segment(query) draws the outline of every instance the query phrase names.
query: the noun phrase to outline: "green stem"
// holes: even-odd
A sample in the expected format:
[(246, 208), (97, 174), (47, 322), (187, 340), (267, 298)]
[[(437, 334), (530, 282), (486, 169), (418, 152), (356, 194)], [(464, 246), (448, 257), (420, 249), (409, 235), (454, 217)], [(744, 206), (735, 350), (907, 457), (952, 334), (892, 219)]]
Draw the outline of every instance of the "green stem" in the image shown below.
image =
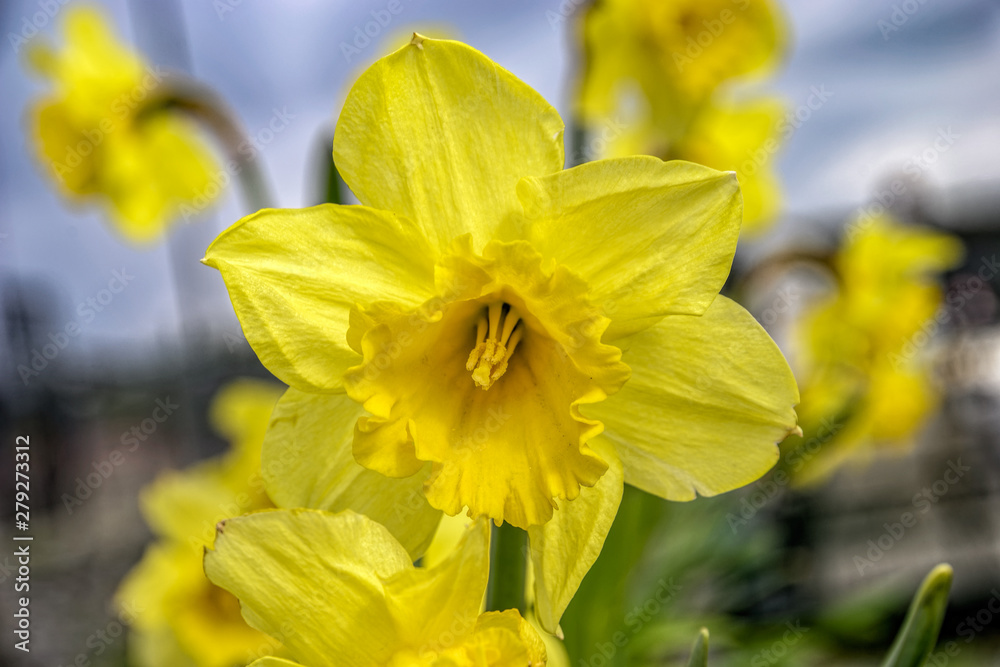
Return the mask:
[(342, 193), (341, 184), (342, 180), (336, 167), (332, 159), (330, 158), (327, 172), (325, 201), (329, 203), (338, 204), (342, 204)]
[(186, 113), (203, 126), (220, 144), (225, 151), (228, 159), (236, 164), (235, 169), (247, 207), (252, 212), (271, 207), (273, 200), (266, 180), (257, 160), (257, 151), (240, 150), (247, 140), (247, 135), (235, 115), (214, 91), (194, 81), (173, 81), (147, 103), (144, 113), (155, 113), (158, 109), (171, 108)]
[(486, 607), (487, 611), (503, 611), (509, 609), (516, 609), (523, 615), (526, 609), (525, 594), (527, 578), (528, 546), (526, 531), (504, 523), (499, 527), (494, 526), (492, 531), (490, 569)]

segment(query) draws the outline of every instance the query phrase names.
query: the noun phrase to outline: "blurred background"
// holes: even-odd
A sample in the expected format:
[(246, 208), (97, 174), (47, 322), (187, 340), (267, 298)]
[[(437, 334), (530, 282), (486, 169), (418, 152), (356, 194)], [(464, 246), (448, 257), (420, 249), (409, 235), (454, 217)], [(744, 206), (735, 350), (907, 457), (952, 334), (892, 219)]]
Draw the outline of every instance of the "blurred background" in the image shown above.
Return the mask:
[[(148, 62), (213, 89), (231, 113), (245, 171), (258, 170), (274, 206), (301, 207), (348, 194), (331, 176), (330, 147), (335, 120), (350, 83), (371, 62), (406, 43), (411, 30), (466, 41), (518, 76), (558, 108), (568, 126), (568, 163), (615, 154), (614, 146), (697, 161), (711, 149), (744, 182), (765, 166), (774, 175), (764, 222), (742, 239), (729, 289), (781, 343), (803, 388), (804, 437), (785, 444), (775, 472), (743, 490), (686, 504), (671, 504), (629, 488), (606, 547), (562, 623), (573, 666), (681, 664), (699, 626), (711, 629), (714, 665), (868, 665), (884, 656), (921, 577), (938, 561), (955, 566), (955, 582), (939, 646), (955, 643), (934, 665), (1000, 664), (1000, 545), (1000, 342), (996, 296), (1000, 281), (1000, 5), (989, 0), (861, 0), (767, 3), (777, 28), (764, 67), (711, 81), (712, 93), (690, 93), (685, 128), (639, 136), (657, 116), (654, 88), (687, 95), (676, 53), (698, 60), (686, 37), (710, 51), (737, 33), (712, 22), (729, 8), (740, 22), (745, 0), (710, 3), (677, 19), (683, 26), (674, 52), (642, 47), (599, 54), (605, 43), (646, 45), (658, 35), (621, 33), (594, 41), (594, 25), (628, 3), (540, 0), (485, 4), (443, 0), (253, 3), (236, 0), (97, 3), (116, 36)], [(140, 509), (139, 492), (159, 475), (223, 453), (232, 438), (212, 425), (209, 407), (220, 388), (242, 376), (272, 381), (244, 340), (218, 272), (198, 264), (212, 238), (252, 209), (235, 177), (212, 202), (175, 214), (165, 233), (137, 245), (122, 235), (99, 200), (63, 195), (40, 157), (32, 111), (53, 85), (27, 65), (32, 45), (63, 43), (62, 21), (79, 0), (5, 0), (0, 7), (0, 67), (5, 93), (0, 115), (0, 421), (4, 498), (13, 498), (15, 436), (31, 437), (32, 637), (30, 656), (0, 644), (0, 665), (140, 665), (113, 594), (153, 537)], [(728, 102), (766, 99), (780, 110), (766, 116), (759, 141), (726, 150), (725, 141), (738, 133), (720, 121), (711, 132), (696, 129), (720, 95)], [(617, 59), (621, 77), (600, 112), (580, 101), (600, 58)], [(0, 554), (0, 604), (7, 619), (15, 609), (13, 550)], [(207, 149), (225, 156), (226, 137), (204, 132)], [(15, 532), (11, 503), (4, 501), (2, 535)], [(629, 69), (642, 57), (661, 58), (651, 69)], [(863, 350), (840, 351), (838, 343), (857, 338)], [(871, 360), (875, 348), (892, 360), (891, 369)], [(834, 397), (812, 387), (850, 386)], [(733, 120), (743, 130), (761, 121)]]

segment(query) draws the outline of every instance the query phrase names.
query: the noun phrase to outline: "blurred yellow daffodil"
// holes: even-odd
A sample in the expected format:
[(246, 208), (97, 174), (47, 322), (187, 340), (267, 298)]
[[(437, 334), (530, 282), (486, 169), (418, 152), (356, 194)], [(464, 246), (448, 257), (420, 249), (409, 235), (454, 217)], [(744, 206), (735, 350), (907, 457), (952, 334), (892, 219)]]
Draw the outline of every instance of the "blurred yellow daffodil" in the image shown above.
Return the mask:
[(153, 100), (159, 99), (164, 70), (149, 65), (117, 39), (99, 11), (89, 8), (72, 7), (65, 10), (65, 45), (60, 51), (35, 43), (28, 48), (29, 63), (53, 84), (49, 95), (34, 105), (30, 115), (38, 157), (64, 194), (72, 200), (101, 199), (108, 208), (117, 231), (131, 242), (146, 243), (160, 237), (183, 205), (204, 205), (218, 189), (213, 187), (212, 177), (219, 170), (206, 145), (199, 139), (193, 122)]
[(785, 37), (780, 11), (772, 0), (713, 0), (707, 1), (601, 0), (588, 11), (583, 25), (585, 63), (577, 113), (586, 126), (599, 135), (590, 143), (599, 142), (601, 151), (583, 150), (585, 157), (615, 157), (640, 153), (695, 162), (717, 169), (736, 171), (744, 194), (744, 232), (756, 232), (776, 215), (780, 197), (770, 163), (778, 148), (777, 135), (784, 112), (783, 105), (773, 98), (735, 104), (721, 101), (720, 86), (731, 79), (766, 71), (783, 54)]
[(255, 627), (282, 640), (292, 659), (264, 658), (253, 663), (254, 667), (332, 666), (373, 667), (507, 667), (513, 665), (545, 667), (545, 647), (538, 635), (516, 610), (479, 614), (489, 574), (489, 534), (487, 522), (480, 520), (467, 531), (449, 557), (432, 568), (415, 568), (406, 549), (382, 525), (354, 512), (333, 513), (300, 509), (262, 512), (220, 523), (214, 549), (205, 553), (205, 570), (211, 581), (239, 597), (246, 620)]
[(614, 115), (636, 85), (650, 105), (656, 124), (667, 127), (712, 95), (719, 85), (731, 79), (768, 70), (783, 54), (786, 38), (780, 10), (773, 0), (599, 0), (587, 12), (583, 26), (586, 60), (579, 108), (586, 119), (599, 120)]
[(942, 303), (942, 294), (934, 275), (956, 264), (963, 252), (957, 239), (938, 233), (902, 225), (887, 218), (866, 218), (851, 227), (846, 243), (835, 259), (837, 289), (807, 312), (798, 325), (798, 337), (803, 357), (803, 398), (799, 413), (805, 434), (825, 441), (798, 476), (801, 482), (821, 480), (849, 459), (861, 461), (871, 458), (879, 449), (905, 448), (936, 405), (937, 398), (929, 376), (926, 351), (916, 343), (927, 338), (925, 330)]
[(207, 461), (188, 470), (164, 474), (145, 490), (141, 498), (144, 515), (159, 539), (122, 583), (116, 597), (123, 607), (134, 600), (141, 608), (133, 623), (134, 640), (129, 646), (136, 664), (146, 667), (168, 666), (231, 667), (274, 652), (278, 643), (245, 624), (235, 597), (205, 579), (201, 561), (204, 548), (212, 543), (217, 521), (270, 506), (259, 471), (261, 445), (271, 412), (279, 395), (274, 384), (245, 380), (228, 385), (217, 397), (212, 407), (212, 419), (218, 431), (232, 442), (232, 449), (219, 459)]
[(363, 206), (326, 205), (302, 210), (265, 210), (236, 222), (208, 248), (205, 262), (221, 271), (247, 338), (268, 369), (292, 386), (277, 406), (264, 446), (263, 476), (277, 506), (359, 511), (387, 526), (415, 558), (426, 549), (442, 512), (507, 522), (529, 532), (540, 622), (550, 632), (600, 550), (627, 482), (664, 498), (682, 500), (728, 491), (759, 478), (778, 459), (775, 444), (796, 428), (794, 379), (775, 344), (743, 308), (718, 294), (730, 269), (740, 226), (741, 197), (733, 175), (688, 163), (640, 157), (600, 161), (563, 171), (563, 125), (556, 111), (533, 90), (471, 47), (415, 36), (411, 44), (377, 62), (356, 81), (341, 114), (334, 140), (335, 164)]

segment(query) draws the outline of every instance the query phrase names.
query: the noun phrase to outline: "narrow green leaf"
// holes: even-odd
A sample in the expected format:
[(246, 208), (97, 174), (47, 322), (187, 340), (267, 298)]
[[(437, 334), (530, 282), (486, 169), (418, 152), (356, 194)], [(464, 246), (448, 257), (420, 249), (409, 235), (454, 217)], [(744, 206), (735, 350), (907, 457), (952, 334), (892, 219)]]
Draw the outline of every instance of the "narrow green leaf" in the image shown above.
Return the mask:
[(924, 665), (935, 647), (944, 616), (953, 575), (952, 567), (947, 564), (940, 564), (933, 569), (923, 582), (910, 607), (903, 625), (882, 667), (920, 667)]
[(708, 661), (708, 645), (709, 633), (706, 628), (702, 628), (693, 645), (691, 656), (688, 662), (688, 667), (707, 667)]

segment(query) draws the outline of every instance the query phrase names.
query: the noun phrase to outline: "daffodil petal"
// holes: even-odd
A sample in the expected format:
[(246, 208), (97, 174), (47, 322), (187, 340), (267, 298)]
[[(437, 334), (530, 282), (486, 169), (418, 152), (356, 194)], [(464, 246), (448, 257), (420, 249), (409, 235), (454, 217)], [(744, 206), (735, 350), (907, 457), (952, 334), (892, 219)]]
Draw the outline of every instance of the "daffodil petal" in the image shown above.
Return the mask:
[(746, 310), (726, 297), (719, 296), (702, 316), (673, 316), (662, 319), (657, 325), (619, 342), (625, 350), (623, 358), (632, 367), (632, 377), (621, 391), (600, 404), (584, 406), (587, 414), (604, 421), (606, 437), (613, 442), (624, 466), (625, 482), (668, 500), (691, 500), (698, 494), (711, 496), (748, 484), (763, 475), (778, 460), (778, 443), (797, 427), (793, 406), (799, 399), (795, 380), (776, 345)]
[(547, 665), (546, 647), (540, 636), (530, 623), (520, 616), (517, 610), (511, 609), (503, 611), (493, 611), (482, 614), (477, 621), (474, 634), (488, 641), (494, 653), (499, 651), (500, 655), (490, 664), (499, 665), (518, 665), (525, 664), (524, 659), (527, 658), (527, 666)]
[(198, 550), (212, 542), (215, 524), (219, 521), (253, 509), (249, 503), (239, 503), (238, 493), (226, 488), (222, 482), (222, 472), (216, 461), (209, 461), (184, 472), (172, 471), (163, 474), (140, 493), (140, 504), (143, 515), (150, 526), (159, 536), (185, 543)]
[(255, 661), (247, 667), (306, 667), (299, 663), (281, 658), (273, 657), (266, 657)]
[(422, 652), (443, 648), (474, 628), (486, 589), (489, 572), (490, 529), (488, 520), (480, 519), (468, 528), (456, 548), (447, 559), (434, 568), (412, 568), (399, 573), (385, 583), (386, 598), (399, 630), (401, 640), (411, 646), (422, 647)]
[(206, 579), (202, 567), (202, 549), (191, 549), (183, 543), (163, 541), (150, 546), (137, 566), (127, 575), (116, 594), (116, 602), (122, 618), (141, 633), (141, 640), (162, 651), (180, 652), (187, 658), (177, 664), (185, 664), (196, 658), (197, 664), (206, 667), (230, 667), (279, 649), (280, 643), (248, 626), (241, 616), (238, 602), (231, 594), (218, 588)]
[(612, 321), (603, 338), (607, 342), (642, 329), (668, 314), (701, 314), (708, 308), (728, 277), (740, 229), (741, 199), (735, 175), (680, 161), (665, 162), (649, 156), (596, 161), (541, 178), (524, 178), (517, 187), (528, 219), (526, 237), (541, 255), (553, 258), (588, 282), (591, 300)]
[(510, 217), (521, 215), (515, 189), (520, 177), (550, 174), (563, 168), (563, 124), (556, 111), (538, 93), (473, 48), (454, 41), (428, 39), (415, 35), (412, 43), (373, 64), (358, 80), (346, 99), (334, 137), (334, 157), (340, 173), (363, 204), (395, 212), (415, 220), (438, 250), (446, 248), (454, 238), (471, 231), (477, 248), (481, 248)]
[(244, 617), (250, 625), (281, 640), (295, 658), (314, 667), (337, 664), (349, 667), (369, 667), (388, 663), (399, 647), (393, 620), (384, 598), (383, 581), (413, 566), (407, 553), (385, 528), (360, 515), (349, 512), (334, 514), (312, 510), (271, 510), (229, 520), (221, 526), (213, 549), (205, 553), (205, 571), (210, 580), (236, 595), (242, 603)]
[(281, 394), (281, 387), (275, 383), (249, 378), (241, 378), (224, 386), (213, 399), (209, 415), (213, 428), (236, 447), (240, 446), (254, 450), (259, 456), (260, 446), (269, 423), (271, 413)]
[(743, 234), (757, 233), (766, 229), (773, 220), (780, 206), (780, 190), (778, 180), (773, 171), (774, 158), (779, 146), (781, 122), (786, 112), (785, 105), (778, 99), (764, 98), (738, 104), (709, 104), (699, 109), (688, 130), (675, 148), (675, 154), (715, 169), (736, 171), (743, 197)]
[(262, 472), (268, 492), (275, 504), (284, 508), (300, 507), (336, 511), (348, 509), (365, 515), (389, 529), (415, 559), (422, 555), (433, 538), (442, 513), (428, 504), (421, 491), (425, 474), (397, 480), (367, 469), (357, 463), (352, 454), (355, 423), (365, 412), (362, 407), (343, 394), (315, 394), (289, 389), (280, 400), (274, 411), (271, 425), (264, 440)]
[(349, 346), (346, 338), (352, 306), (386, 300), (417, 306), (433, 294), (433, 257), (422, 234), (411, 222), (388, 213), (359, 206), (323, 205), (304, 209), (266, 209), (240, 220), (219, 236), (206, 251), (205, 263), (221, 271), (247, 339), (266, 367), (287, 384), (312, 391), (340, 391), (343, 372), (361, 359)]
[(580, 495), (572, 501), (563, 501), (548, 523), (528, 528), (532, 565), (535, 575), (535, 612), (540, 625), (548, 632), (555, 634), (561, 617), (584, 577), (599, 555), (616, 514), (622, 497), (624, 480), (622, 465), (616, 455), (614, 445), (599, 435), (590, 441), (590, 445), (609, 465), (608, 470), (592, 488), (581, 488)]

